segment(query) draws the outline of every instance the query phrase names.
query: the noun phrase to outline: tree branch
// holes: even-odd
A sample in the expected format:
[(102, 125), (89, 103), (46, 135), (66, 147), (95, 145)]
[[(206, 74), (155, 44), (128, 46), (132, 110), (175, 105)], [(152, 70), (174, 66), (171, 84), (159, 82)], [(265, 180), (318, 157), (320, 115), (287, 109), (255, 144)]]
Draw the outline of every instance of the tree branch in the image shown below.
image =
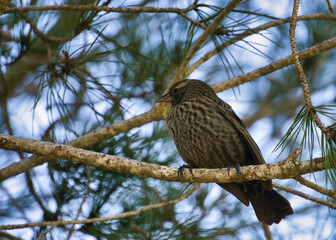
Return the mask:
[[(76, 37), (85, 30), (85, 27), (81, 27), (81, 29), (76, 31), (72, 34), (70, 36), (64, 37), (58, 37), (50, 36), (44, 33), (38, 29), (37, 25), (34, 21), (34, 20), (28, 17), (26, 13), (19, 11), (18, 13), (31, 27), (36, 36), (40, 38), (45, 44), (49, 43), (57, 44), (69, 41), (75, 38)], [(49, 48), (47, 49), (50, 49), (50, 45)], [(51, 56), (48, 57), (51, 58)]]
[[(266, 23), (255, 28), (249, 29), (248, 29), (242, 33), (237, 35), (233, 38), (225, 42), (221, 45), (217, 47), (213, 50), (207, 53), (202, 57), (187, 70), (186, 76), (188, 76), (196, 69), (205, 62), (226, 48), (247, 37), (252, 35), (257, 34), (270, 28), (282, 25), (282, 24), (289, 23), (291, 20), (290, 16), (289, 18), (281, 19), (274, 21)], [(312, 14), (310, 15), (299, 16), (297, 21), (310, 20), (327, 20), (336, 21), (336, 16), (329, 14)]]
[(335, 12), (331, 3), (330, 0), (326, 0), (328, 5), (329, 11), (333, 13)]
[(322, 194), (332, 198), (336, 200), (336, 192), (335, 192), (331, 190), (326, 189), (314, 183), (307, 180), (300, 176), (294, 179), (296, 180), (301, 183), (301, 184), (314, 190)]
[[(90, 191), (90, 185), (91, 181), (92, 169), (90, 166), (88, 170), (87, 177), (86, 190), (83, 198), (77, 211), (77, 213), (75, 219), (76, 220), (78, 220), (80, 214), (81, 214), (83, 206), (85, 202)], [(75, 225), (73, 225), (69, 231), (68, 235), (67, 240), (70, 240), (71, 238), (71, 236), (75, 230)]]
[[(269, 164), (242, 166), (238, 175), (236, 174), (236, 170), (231, 168), (217, 169), (194, 169), (192, 173), (185, 171), (182, 178), (178, 178), (178, 169), (160, 165), (141, 162), (123, 157), (114, 156), (73, 147), (65, 145), (52, 143), (48, 142), (16, 137), (5, 135), (0, 135), (0, 148), (8, 150), (31, 153), (58, 159), (62, 159), (86, 165), (124, 173), (147, 178), (152, 178), (165, 181), (186, 182), (195, 182), (202, 183), (219, 182), (223, 183), (228, 182), (241, 181), (294, 178), (300, 175), (312, 172), (320, 171), (324, 170), (323, 159), (319, 158), (309, 161), (297, 162), (296, 158), (300, 155), (301, 151), (297, 150), (291, 155), (283, 161), (273, 164)], [(10, 177), (3, 168), (0, 172), (0, 182)]]
[(210, 25), (203, 33), (194, 45), (190, 50), (178, 69), (174, 77), (170, 83), (167, 89), (168, 89), (181, 78), (187, 67), (190, 61), (195, 54), (200, 48), (206, 40), (208, 37), (216, 28), (222, 21), (241, 1), (242, 0), (232, 0), (232, 1), (227, 4), (227, 5), (219, 14)]
[(300, 59), (298, 54), (297, 51), (295, 33), (296, 25), (297, 21), (297, 17), (299, 6), (299, 0), (294, 0), (293, 12), (292, 13), (292, 18), (290, 22), (290, 42), (295, 66), (303, 92), (304, 98), (305, 99), (307, 108), (311, 111), (313, 120), (314, 120), (316, 124), (324, 134), (325, 134), (329, 137), (336, 143), (336, 130), (332, 128), (329, 128), (325, 127), (321, 120), (314, 109), (314, 107), (312, 103), (310, 91), (308, 87), (308, 84), (304, 72), (303, 68), (300, 63)]
[[(121, 133), (126, 132), (132, 129), (154, 121), (164, 120), (168, 112), (169, 108), (167, 105), (159, 104), (147, 112), (129, 119), (104, 128), (99, 129), (86, 134), (66, 144), (68, 145), (83, 148), (90, 146), (103, 140), (108, 139)], [(220, 92), (254, 80), (259, 77), (269, 74), (292, 64), (294, 63), (294, 57), (291, 55), (274, 62), (266, 66), (219, 84), (213, 86), (215, 92)], [(50, 157), (33, 156), (33, 157), (25, 159), (20, 162), (12, 164), (9, 166), (0, 170), (3, 176), (8, 176), (4, 179), (20, 174), (44, 163), (50, 160)], [(300, 59), (302, 60), (319, 54), (336, 46), (336, 37), (315, 45), (298, 53)]]
[(336, 210), (336, 205), (329, 201), (326, 201), (304, 193), (291, 188), (280, 185), (279, 184), (273, 183), (273, 186), (279, 189), (293, 194), (301, 197), (307, 200), (323, 205), (328, 206), (328, 207)]
[[(253, 80), (262, 76), (264, 76), (281, 69), (290, 65), (294, 64), (294, 55), (290, 55), (286, 57), (276, 61), (264, 67), (255, 70), (248, 73), (231, 79), (225, 82), (214, 85), (213, 87), (216, 92), (220, 92), (240, 85)], [(322, 42), (304, 50), (298, 53), (299, 59), (302, 60), (315, 56), (321, 53), (336, 47), (336, 37), (327, 40)]]
[(5, 238), (3, 239), (14, 240), (24, 240), (21, 238), (19, 238), (15, 236), (9, 234), (5, 232), (0, 232), (0, 237), (2, 237), (1, 239)]
[(41, 240), (46, 239), (47, 234), (52, 231), (56, 226), (57, 228), (57, 220), (55, 223), (51, 225), (51, 227), (41, 234), (36, 240)]
[(187, 198), (188, 197), (200, 187), (200, 184), (196, 184), (193, 189), (192, 189), (185, 194), (178, 198), (170, 201), (164, 202), (159, 203), (147, 206), (135, 211), (127, 212), (119, 214), (114, 216), (101, 218), (95, 218), (83, 220), (65, 221), (60, 220), (56, 221), (46, 222), (32, 223), (12, 225), (6, 225), (0, 226), (0, 230), (5, 230), (22, 228), (35, 227), (40, 226), (38, 227), (53, 226), (58, 226), (70, 224), (87, 224), (99, 222), (105, 222), (123, 218), (135, 216), (142, 214), (142, 213), (147, 211), (165, 207), (176, 204), (181, 201)]
[(181, 13), (185, 13), (194, 10), (196, 7), (196, 5), (192, 5), (187, 8), (163, 8), (147, 7), (141, 8), (143, 7), (134, 8), (116, 7), (98, 6), (90, 4), (85, 5), (63, 5), (41, 6), (33, 6), (9, 8), (3, 11), (4, 14), (21, 12), (34, 11), (91, 11), (111, 12), (124, 13)]
[(268, 225), (264, 223), (262, 223), (262, 227), (264, 231), (266, 239), (269, 240), (273, 240), (273, 237)]
[[(112, 137), (121, 133), (126, 132), (134, 128), (144, 125), (153, 121), (163, 120), (165, 115), (168, 110), (168, 107), (164, 105), (156, 105), (154, 108), (147, 112), (129, 119), (112, 125), (105, 128), (98, 129), (80, 137), (73, 141), (67, 143), (67, 145), (72, 146), (83, 148), (90, 146), (101, 141)], [(27, 171), (35, 167), (44, 164), (52, 159), (48, 156), (32, 156), (32, 157), (24, 159), (20, 162), (14, 163), (0, 170), (0, 175), (3, 176), (3, 180)]]
[(144, 113), (124, 121), (114, 124), (110, 126), (93, 131), (74, 140), (68, 143), (68, 145), (83, 148), (90, 146), (93, 144), (97, 143), (110, 138), (124, 132), (126, 132), (134, 128), (142, 126), (146, 124), (154, 121), (163, 120), (166, 112), (169, 110), (167, 106), (163, 105), (157, 105), (150, 110)]

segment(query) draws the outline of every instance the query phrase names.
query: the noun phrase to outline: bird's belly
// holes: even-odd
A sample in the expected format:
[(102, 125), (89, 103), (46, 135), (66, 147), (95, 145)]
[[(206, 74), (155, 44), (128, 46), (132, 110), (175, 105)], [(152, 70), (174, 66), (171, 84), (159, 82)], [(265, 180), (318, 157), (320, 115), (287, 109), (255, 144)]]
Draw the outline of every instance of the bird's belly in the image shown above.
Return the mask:
[[(169, 114), (167, 121), (167, 125), (170, 132), (174, 139), (177, 148), (183, 160), (189, 165), (193, 167), (206, 168), (220, 168), (232, 166), (238, 163), (241, 165), (246, 165), (246, 159), (248, 158), (247, 147), (244, 141), (235, 128), (229, 121), (213, 110), (209, 109), (203, 112), (196, 108), (191, 108), (191, 110), (187, 112), (176, 109)], [(204, 114), (199, 114), (200, 111)]]

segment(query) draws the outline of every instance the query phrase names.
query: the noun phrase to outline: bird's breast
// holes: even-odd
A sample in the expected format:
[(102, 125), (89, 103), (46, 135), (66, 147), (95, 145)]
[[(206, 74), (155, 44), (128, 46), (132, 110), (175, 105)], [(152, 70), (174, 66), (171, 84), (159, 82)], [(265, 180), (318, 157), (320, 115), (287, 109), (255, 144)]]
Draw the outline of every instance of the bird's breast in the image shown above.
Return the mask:
[(183, 160), (193, 167), (218, 168), (231, 166), (246, 157), (246, 146), (243, 140), (233, 125), (219, 113), (216, 107), (211, 102), (198, 100), (185, 102), (172, 106), (167, 119), (167, 127), (174, 140), (176, 146)]

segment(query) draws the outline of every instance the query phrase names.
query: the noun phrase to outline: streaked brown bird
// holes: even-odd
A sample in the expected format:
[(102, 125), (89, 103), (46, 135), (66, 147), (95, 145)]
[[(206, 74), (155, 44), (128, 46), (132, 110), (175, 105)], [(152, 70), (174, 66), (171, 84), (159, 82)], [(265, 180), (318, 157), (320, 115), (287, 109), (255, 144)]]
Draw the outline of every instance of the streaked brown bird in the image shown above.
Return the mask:
[[(234, 166), (254, 165), (265, 163), (259, 148), (248, 132), (245, 125), (235, 113), (229, 104), (220, 99), (209, 85), (199, 80), (184, 80), (175, 84), (170, 88), (168, 93), (159, 98), (156, 102), (171, 102), (171, 108), (166, 119), (168, 130), (173, 138), (178, 151), (184, 161), (192, 168), (224, 168)], [(225, 183), (219, 183), (220, 186), (232, 194), (247, 206), (251, 203), (259, 221), (268, 224), (278, 223), (288, 215), (293, 214), (290, 203), (273, 189), (272, 180), (262, 181), (256, 181)]]

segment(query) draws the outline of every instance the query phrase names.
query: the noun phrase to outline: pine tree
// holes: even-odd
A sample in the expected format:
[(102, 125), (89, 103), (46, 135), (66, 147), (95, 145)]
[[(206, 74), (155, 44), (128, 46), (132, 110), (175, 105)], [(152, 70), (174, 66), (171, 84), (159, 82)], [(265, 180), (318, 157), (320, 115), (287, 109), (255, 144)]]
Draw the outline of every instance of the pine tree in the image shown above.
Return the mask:
[[(336, 98), (335, 49), (336, 43), (335, 14), (329, 1), (295, 2), (299, 9), (299, 16), (294, 10), (294, 1), (187, 1), (82, 1), (68, 0), (56, 5), (52, 2), (26, 1), (1, 1), (0, 6), (0, 139), (0, 236), (5, 239), (164, 239), (269, 239), (297, 239), (302, 236), (313, 239), (331, 239), (335, 238), (336, 180)], [(256, 172), (248, 172), (248, 168), (241, 167), (241, 175), (237, 176), (234, 169), (205, 172), (185, 170), (183, 179), (177, 176), (177, 168), (183, 164), (168, 133), (164, 122), (169, 106), (155, 102), (173, 83), (186, 78), (200, 79), (212, 85), (221, 98), (230, 103), (245, 123), (261, 149), (268, 164), (278, 162), (292, 156), (282, 164), (269, 165), (274, 171), (256, 168)], [(268, 227), (258, 222), (251, 208), (247, 208), (214, 184), (197, 184), (211, 180), (215, 172), (223, 174), (223, 179), (252, 179), (258, 176), (285, 179), (274, 184), (291, 203), (295, 213), (279, 224)]]

